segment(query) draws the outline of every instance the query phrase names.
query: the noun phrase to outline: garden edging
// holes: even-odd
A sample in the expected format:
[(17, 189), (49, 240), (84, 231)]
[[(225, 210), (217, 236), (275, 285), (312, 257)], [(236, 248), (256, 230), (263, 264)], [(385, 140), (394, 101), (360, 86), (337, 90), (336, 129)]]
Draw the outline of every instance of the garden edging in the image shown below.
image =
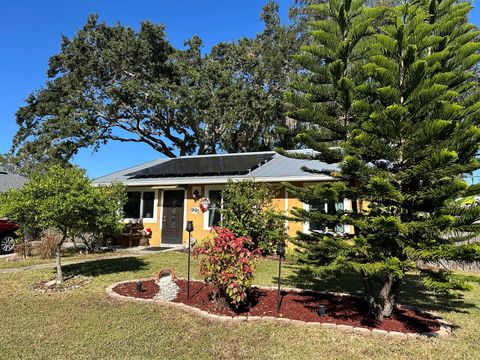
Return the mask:
[[(440, 319), (438, 315), (432, 312), (422, 310), (414, 307), (403, 305), (398, 306), (411, 309), (420, 313), (434, 317), (436, 321), (440, 324), (440, 329), (434, 332), (420, 333), (406, 333), (376, 329), (370, 329), (362, 327), (355, 327), (348, 325), (337, 324), (328, 322), (309, 322), (278, 317), (270, 316), (238, 316), (216, 315), (200, 309), (196, 307), (177, 302), (169, 302), (158, 299), (145, 299), (121, 295), (112, 290), (117, 286), (126, 283), (141, 281), (152, 280), (152, 278), (142, 278), (142, 279), (119, 281), (107, 287), (106, 291), (109, 296), (119, 301), (152, 303), (176, 307), (181, 309), (191, 314), (201, 316), (206, 319), (214, 321), (235, 323), (238, 322), (248, 322), (269, 321), (278, 323), (298, 325), (313, 327), (319, 327), (327, 329), (334, 329), (364, 335), (369, 335), (386, 336), (403, 339), (412, 338), (436, 338), (450, 335), (452, 331), (452, 324)], [(320, 294), (325, 294), (349, 297), (357, 297), (351, 294), (304, 289), (283, 287), (282, 290), (300, 293), (306, 291), (314, 292)], [(261, 289), (271, 290), (277, 288), (266, 286), (255, 286)]]

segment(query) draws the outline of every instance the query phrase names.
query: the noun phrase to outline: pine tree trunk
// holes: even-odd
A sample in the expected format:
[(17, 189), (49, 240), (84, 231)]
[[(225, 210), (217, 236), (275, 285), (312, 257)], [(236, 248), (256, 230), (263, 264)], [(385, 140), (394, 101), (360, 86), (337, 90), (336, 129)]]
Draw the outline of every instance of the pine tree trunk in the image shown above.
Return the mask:
[(384, 317), (390, 317), (392, 314), (395, 307), (400, 288), (401, 280), (396, 277), (392, 274), (387, 274), (385, 278), (384, 284), (379, 294), (378, 301), (378, 312), (376, 318), (377, 321), (382, 321)]
[(369, 316), (373, 318), (374, 317), (375, 317), (376, 308), (376, 304), (373, 287), (372, 280), (364, 271), (361, 271), (361, 273), (364, 289), (365, 299), (367, 303)]
[(390, 273), (386, 275), (378, 296), (375, 296), (371, 277), (365, 273), (361, 273), (364, 286), (365, 296), (368, 308), (369, 316), (377, 322), (382, 322), (385, 317), (390, 317), (395, 309), (397, 299), (401, 285), (401, 280)]

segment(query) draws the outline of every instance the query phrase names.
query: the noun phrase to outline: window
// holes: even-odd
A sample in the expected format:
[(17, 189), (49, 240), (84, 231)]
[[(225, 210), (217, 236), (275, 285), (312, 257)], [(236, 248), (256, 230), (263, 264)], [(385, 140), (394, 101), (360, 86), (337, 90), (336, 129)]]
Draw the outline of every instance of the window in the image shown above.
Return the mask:
[(124, 206), (124, 214), (125, 218), (129, 218), (136, 219), (140, 218), (141, 192), (128, 192), (127, 195), (127, 201), (125, 205)]
[[(317, 204), (310, 205), (308, 208), (311, 210), (322, 210), (327, 213), (334, 214), (338, 211), (344, 210), (344, 205), (343, 200), (339, 202), (333, 202)], [(345, 225), (337, 225), (334, 230), (329, 228), (322, 228), (320, 224), (308, 223), (308, 230), (313, 231), (320, 231), (341, 233), (345, 232)]]
[[(321, 224), (318, 224), (314, 222), (310, 222), (309, 225), (309, 230), (312, 231), (322, 231), (323, 229), (321, 226)], [(326, 207), (324, 203), (320, 203), (322, 204), (314, 204), (310, 205), (309, 209), (312, 210), (326, 210)]]
[(130, 219), (137, 219), (144, 218), (153, 219), (155, 216), (155, 192), (151, 191), (129, 191), (127, 194), (127, 201), (124, 207), (124, 214), (125, 218)]
[(154, 204), (155, 196), (154, 192), (144, 192), (143, 195), (142, 218), (154, 218)]
[(209, 193), (210, 206), (208, 212), (208, 227), (217, 226), (221, 225), (221, 218), (222, 198), (221, 191), (219, 190), (210, 190)]

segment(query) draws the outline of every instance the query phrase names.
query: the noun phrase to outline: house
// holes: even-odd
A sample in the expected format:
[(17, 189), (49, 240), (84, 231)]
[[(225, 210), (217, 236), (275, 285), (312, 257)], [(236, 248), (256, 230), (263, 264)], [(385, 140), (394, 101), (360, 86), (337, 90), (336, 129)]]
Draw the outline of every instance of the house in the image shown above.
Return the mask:
[[(193, 236), (198, 239), (203, 239), (209, 235), (212, 226), (219, 225), (221, 220), (220, 209), (222, 205), (222, 189), (229, 180), (238, 181), (245, 179), (253, 179), (258, 182), (266, 182), (277, 188), (278, 195), (273, 204), (277, 210), (288, 214), (293, 207), (309, 207), (287, 193), (281, 182), (290, 182), (298, 186), (306, 186), (323, 181), (329, 181), (333, 179), (325, 174), (303, 171), (303, 167), (319, 170), (336, 169), (336, 165), (329, 165), (318, 161), (289, 158), (274, 152), (269, 151), (247, 153), (189, 156), (174, 158), (162, 158), (122, 170), (96, 179), (94, 184), (108, 184), (115, 181), (123, 182), (127, 186), (128, 201), (124, 208), (126, 220), (143, 219), (144, 227), (152, 230), (151, 246), (169, 247), (185, 245), (189, 234), (185, 231), (187, 221), (193, 221), (194, 229)], [(285, 222), (289, 235), (293, 236), (299, 231), (308, 231), (315, 227), (308, 224)], [(330, 205), (331, 207), (348, 209), (352, 208), (348, 199), (340, 203)], [(201, 206), (207, 198), (211, 204), (206, 212), (201, 212)], [(302, 152), (310, 152), (313, 150), (298, 150)]]
[(0, 166), (0, 193), (6, 192), (7, 191), (11, 189), (21, 188), (27, 182), (27, 178), (17, 174), (11, 172), (4, 168)]

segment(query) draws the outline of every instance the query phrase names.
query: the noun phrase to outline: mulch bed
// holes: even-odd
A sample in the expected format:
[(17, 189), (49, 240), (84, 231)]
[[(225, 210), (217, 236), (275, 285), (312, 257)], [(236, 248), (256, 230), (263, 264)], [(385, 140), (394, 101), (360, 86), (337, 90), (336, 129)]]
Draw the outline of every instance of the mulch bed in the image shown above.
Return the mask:
[[(365, 316), (367, 307), (363, 300), (353, 297), (338, 296), (307, 291), (301, 293), (282, 291), (281, 317), (309, 322), (326, 322), (367, 328), (406, 333), (422, 333), (439, 330), (440, 326), (435, 319), (406, 308), (396, 309), (392, 317), (384, 319), (382, 323), (376, 324)], [(218, 310), (209, 299), (210, 288), (203, 282), (194, 281), (190, 283), (190, 293), (191, 299), (187, 301), (186, 280), (178, 280), (177, 284), (180, 288), (180, 292), (174, 302), (180, 302), (217, 315), (239, 316), (278, 316), (276, 309), (277, 303), (277, 291), (254, 288), (252, 291), (253, 299), (249, 307), (234, 311), (230, 309)], [(137, 292), (135, 282), (125, 283), (116, 286), (113, 290), (120, 295), (148, 299), (154, 298), (159, 289), (154, 279), (142, 281), (144, 292)], [(316, 311), (319, 304), (325, 305), (326, 315), (320, 317)]]

